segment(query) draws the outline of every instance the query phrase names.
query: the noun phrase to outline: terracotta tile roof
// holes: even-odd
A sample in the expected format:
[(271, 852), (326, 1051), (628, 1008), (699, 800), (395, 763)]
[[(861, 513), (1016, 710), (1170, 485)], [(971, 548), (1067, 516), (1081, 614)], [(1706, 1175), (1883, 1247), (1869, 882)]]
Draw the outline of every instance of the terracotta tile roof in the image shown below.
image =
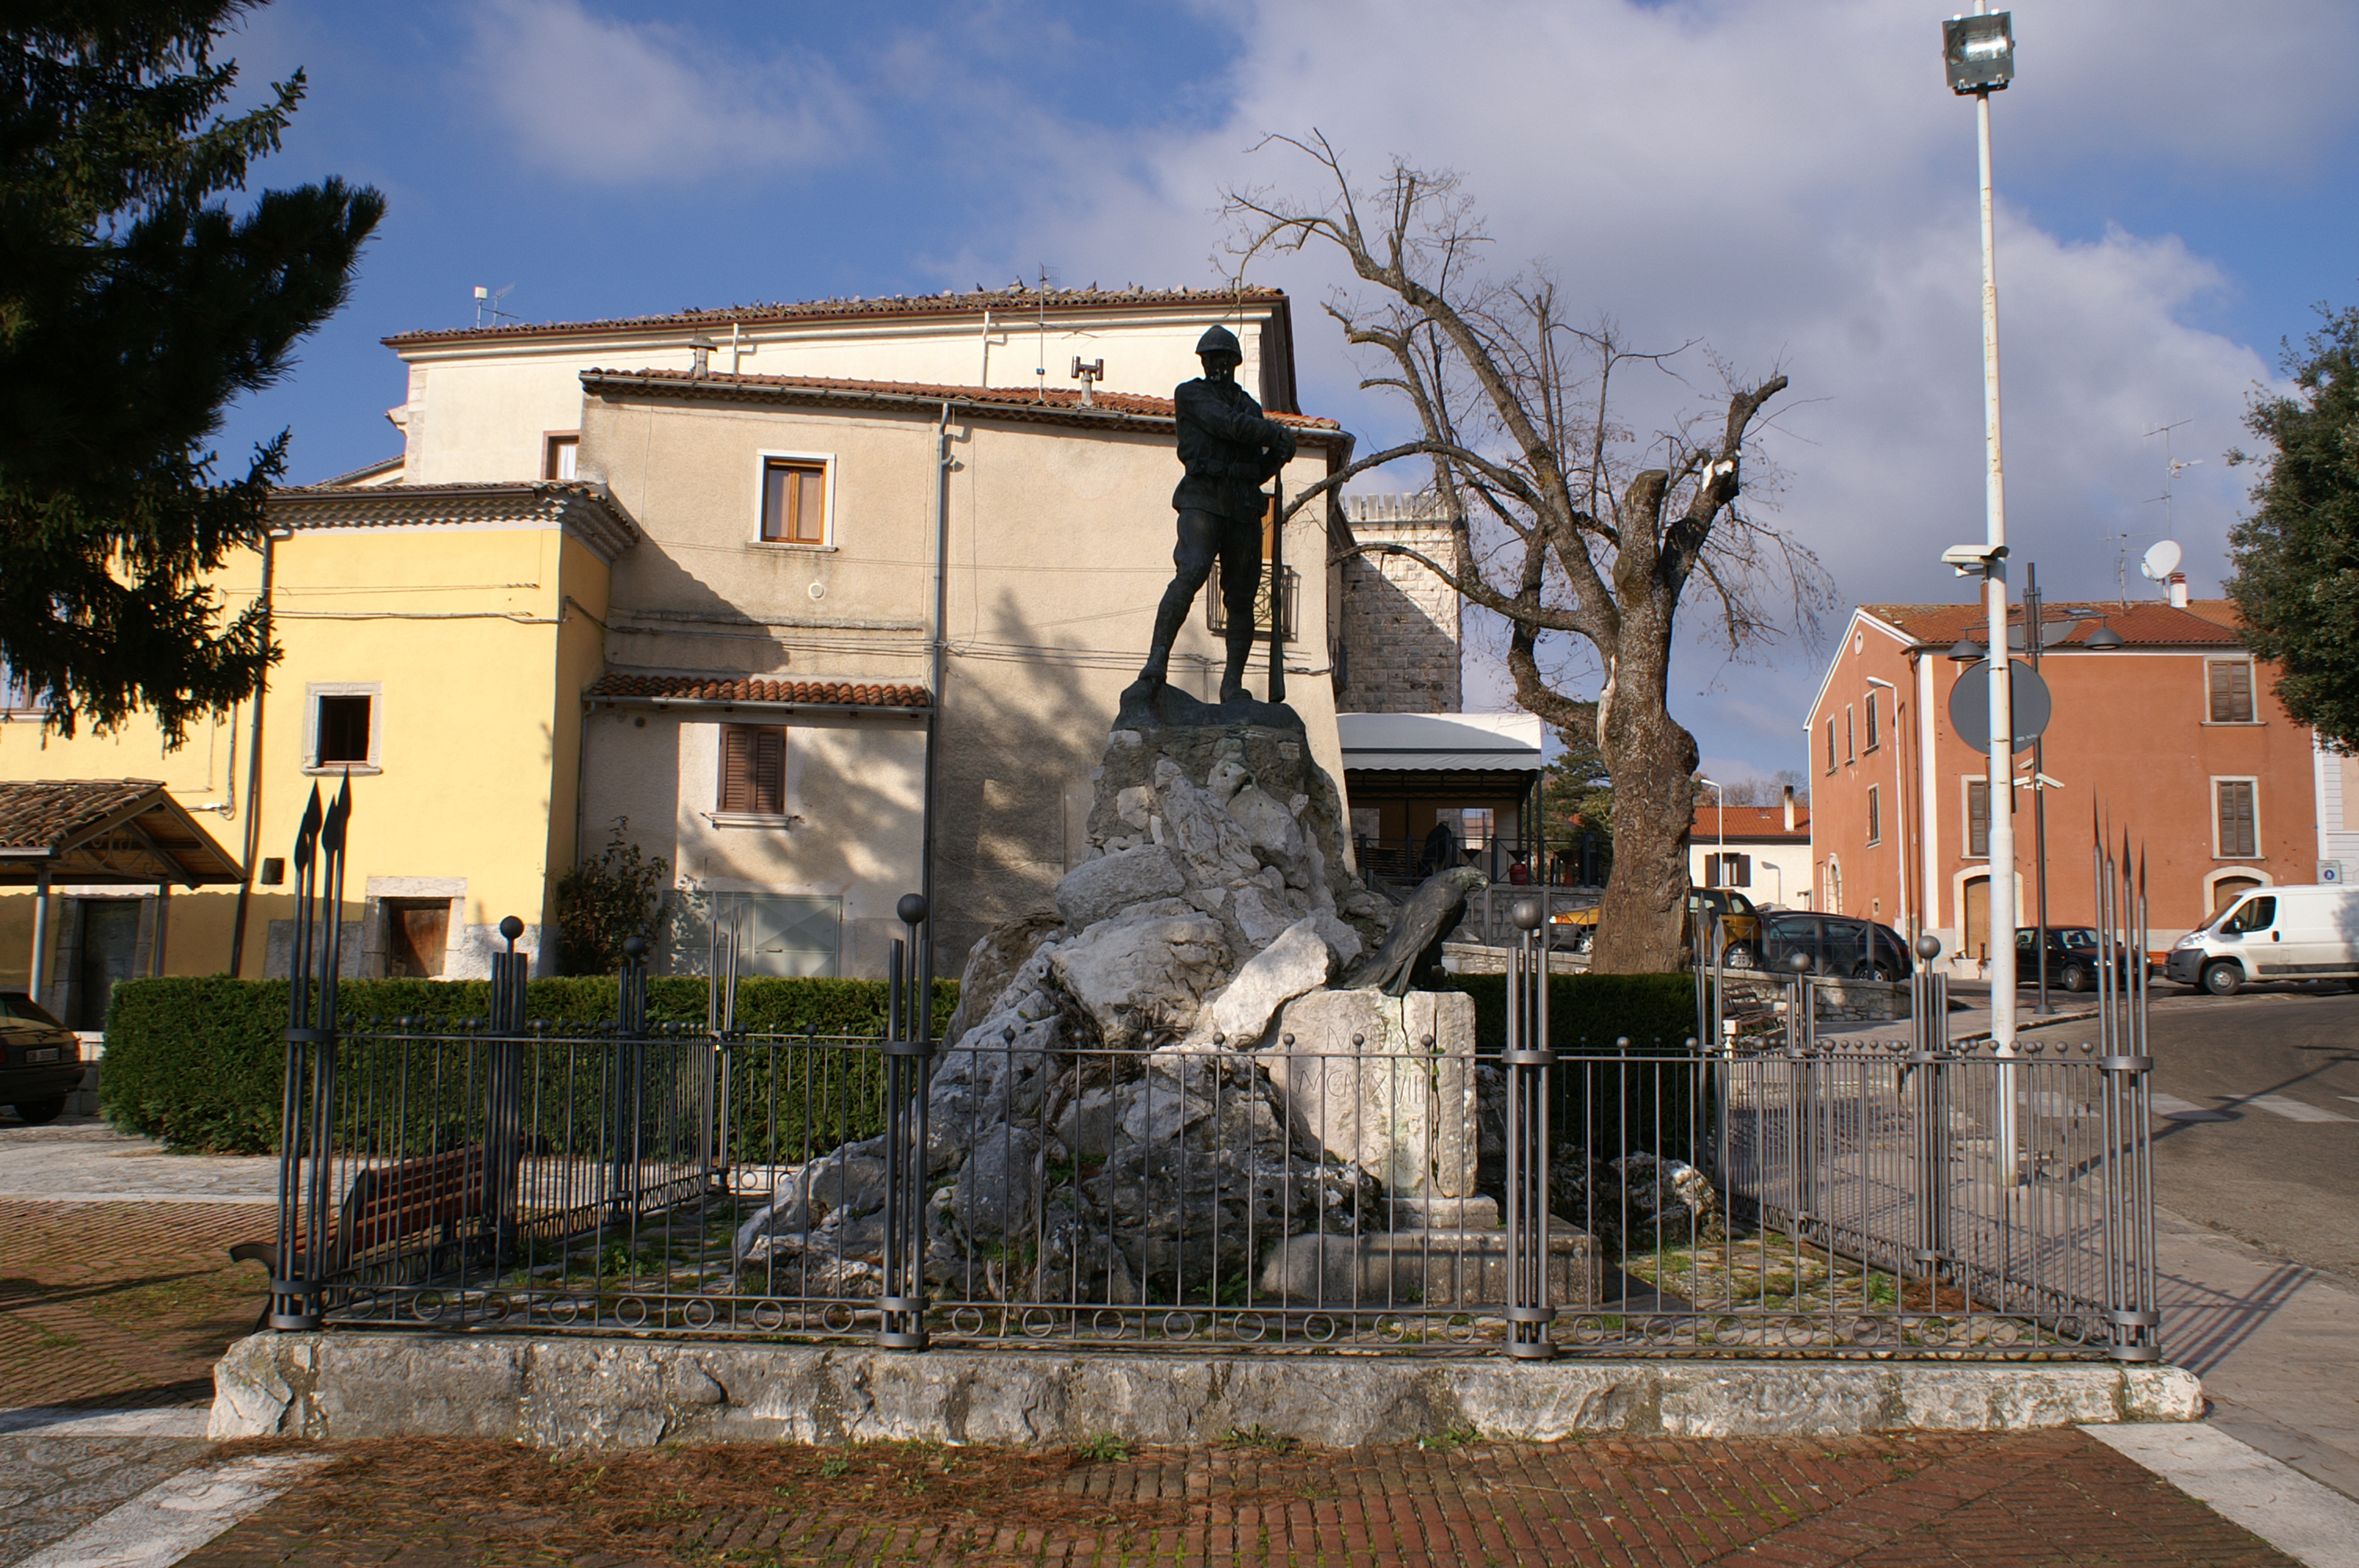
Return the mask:
[[(711, 373), (700, 376), (689, 371), (594, 369), (582, 372), (585, 384), (625, 385), (640, 384), (708, 392), (775, 390), (905, 398), (923, 402), (952, 401), (984, 404), (1014, 409), (1042, 408), (1054, 413), (1086, 416), (1094, 411), (1108, 415), (1168, 419), (1174, 417), (1173, 399), (1098, 389), (1086, 408), (1078, 389), (1013, 387), (987, 387), (804, 376)], [(1288, 427), (1315, 431), (1339, 431), (1342, 426), (1334, 419), (1279, 412), (1267, 416)]]
[(160, 782), (136, 779), (0, 781), (0, 883), (21, 885), (34, 881), (44, 869), (62, 884), (153, 884), (160, 881), (194, 886), (239, 882), (243, 874), (239, 861), (180, 806)]
[(306, 530), (527, 522), (567, 530), (588, 544), (608, 562), (638, 541), (639, 531), (603, 483), (582, 481), (455, 482), (360, 486), (332, 481), (308, 486), (273, 488), (266, 500), (267, 515), (274, 525)]
[(835, 298), (803, 302), (777, 302), (685, 309), (673, 313), (565, 322), (412, 331), (381, 340), (388, 347), (467, 340), (494, 340), (671, 327), (721, 328), (852, 319), (895, 319), (995, 311), (1055, 314), (1141, 306), (1217, 306), (1239, 301), (1283, 306), (1288, 297), (1276, 288), (1120, 289), (1081, 288), (1039, 290), (1017, 287), (929, 296)]
[(80, 827), (131, 806), (163, 785), (156, 780), (101, 780), (97, 781), (0, 781), (0, 849), (52, 849)]
[[(2232, 600), (2195, 600), (2186, 610), (2150, 600), (2123, 605), (2101, 600), (2060, 600), (2047, 604), (2044, 617), (2050, 624), (2066, 618), (2065, 611), (2085, 611), (2085, 618), (2070, 636), (2049, 647), (2078, 646), (2100, 623), (2110, 627), (2131, 646), (2238, 646)], [(1902, 631), (1918, 647), (1946, 647), (1964, 636), (1986, 643), (1986, 615), (1981, 604), (1863, 604), (1859, 610)], [(2015, 606), (2010, 623), (2020, 624), (2020, 605)]]
[[(1729, 806), (1725, 808), (1727, 838), (1731, 840), (1788, 839), (1805, 841), (1810, 833), (1809, 803), (1797, 800), (1795, 806), (1795, 827), (1789, 831), (1785, 826), (1783, 806)], [(1705, 804), (1695, 807), (1690, 827), (1691, 840), (1700, 845), (1719, 840), (1722, 836), (1719, 808)]]
[(602, 676), (584, 694), (590, 697), (622, 697), (725, 702), (869, 707), (884, 708), (923, 708), (929, 703), (926, 688), (919, 685), (884, 685), (845, 682), (775, 680), (689, 676), (608, 674)]

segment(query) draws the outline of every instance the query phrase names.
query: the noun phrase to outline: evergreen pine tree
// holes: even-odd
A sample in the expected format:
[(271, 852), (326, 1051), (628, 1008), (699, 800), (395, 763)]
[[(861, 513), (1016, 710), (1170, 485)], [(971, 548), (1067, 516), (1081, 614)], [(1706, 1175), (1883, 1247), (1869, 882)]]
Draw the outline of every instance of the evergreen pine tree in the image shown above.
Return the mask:
[(286, 433), (256, 450), (241, 476), (221, 477), (208, 445), (231, 401), (285, 375), (296, 343), (345, 303), (359, 251), (384, 211), (379, 193), (336, 180), (263, 193), (234, 213), (222, 197), (244, 189), (251, 164), (274, 150), (305, 90), (301, 71), (273, 87), (269, 103), (239, 115), (216, 113), (236, 82), (236, 63), (212, 58), (217, 38), (254, 0), (12, 0), (0, 22), (0, 658), (18, 687), (48, 696), (50, 726), (69, 735), (84, 718), (103, 732), (147, 709), (176, 745), (191, 717), (252, 695), (276, 654), (259, 606), (228, 616), (202, 576), (261, 537), (266, 492), (284, 470)]

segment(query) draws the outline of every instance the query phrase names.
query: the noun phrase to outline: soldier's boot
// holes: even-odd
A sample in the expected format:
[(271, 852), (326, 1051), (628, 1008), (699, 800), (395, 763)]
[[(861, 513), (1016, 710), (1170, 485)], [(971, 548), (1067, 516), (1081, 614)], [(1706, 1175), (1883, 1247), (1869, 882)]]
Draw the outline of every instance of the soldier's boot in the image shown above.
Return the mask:
[(1236, 620), (1232, 618), (1225, 636), (1226, 659), (1223, 676), (1219, 690), (1219, 701), (1224, 703), (1250, 697), (1244, 674), (1257, 643), (1249, 617), (1241, 631)]

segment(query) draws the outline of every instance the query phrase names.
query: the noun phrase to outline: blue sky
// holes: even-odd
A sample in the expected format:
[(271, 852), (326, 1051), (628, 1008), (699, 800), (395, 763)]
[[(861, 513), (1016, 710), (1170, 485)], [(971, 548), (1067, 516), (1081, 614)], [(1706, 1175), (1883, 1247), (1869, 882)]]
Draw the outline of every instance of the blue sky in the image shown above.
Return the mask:
[[(516, 285), (506, 308), (527, 319), (568, 319), (738, 302), (964, 287), (1049, 272), (1058, 284), (1202, 285), (1215, 279), (1224, 186), (1312, 187), (1301, 164), (1251, 148), (1264, 133), (1324, 129), (1367, 175), (1395, 154), (1463, 171), (1506, 266), (1546, 265), (1583, 315), (1608, 314), (1643, 343), (1702, 341), (1746, 374), (1781, 367), (1795, 384), (1767, 446), (1780, 474), (1771, 515), (1826, 561), (1843, 602), (1956, 598), (1940, 547), (1983, 533), (1973, 111), (1940, 82), (1938, 5), (1751, 0), (1492, 0), (1488, 3), (836, 5), (500, 0), (387, 5), (277, 0), (232, 41), (251, 89), (301, 64), (312, 91), (266, 184), (340, 174), (383, 189), (390, 208), (347, 311), (307, 344), (296, 375), (234, 413), (224, 451), (289, 427), (294, 480), (320, 480), (397, 449), (381, 411), (402, 397), (401, 370), (380, 336), (472, 320), (472, 287)], [(2114, 594), (2116, 568), (2163, 531), (2161, 424), (2183, 460), (2172, 514), (2198, 593), (2212, 593), (2249, 473), (2223, 464), (2246, 396), (2321, 301), (2359, 303), (2359, 106), (2344, 75), (2359, 47), (2359, 11), (2343, 0), (2069, 0), (2017, 6), (2020, 78), (1995, 103), (2012, 538), (2054, 596)], [(1800, 765), (1799, 718), (1825, 651), (1791, 637), (1733, 664), (1701, 641), (1682, 654), (1673, 701), (1719, 778)], [(1314, 304), (1341, 280), (1321, 257), (1300, 257), (1260, 276), (1295, 292), (1305, 405), (1377, 441), (1402, 429), (1401, 411), (1372, 394)], [(1692, 350), (1685, 381), (1638, 388), (1636, 422), (1670, 419), (1713, 375)], [(1478, 646), (1473, 691), (1498, 693)]]

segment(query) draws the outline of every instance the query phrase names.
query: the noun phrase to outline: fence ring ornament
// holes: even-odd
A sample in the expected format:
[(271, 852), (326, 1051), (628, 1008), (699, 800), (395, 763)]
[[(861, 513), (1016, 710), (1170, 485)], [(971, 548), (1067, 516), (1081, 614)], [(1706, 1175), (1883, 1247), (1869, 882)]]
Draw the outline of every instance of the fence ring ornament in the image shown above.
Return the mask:
[(643, 1298), (636, 1296), (625, 1296), (616, 1304), (614, 1314), (615, 1323), (625, 1327), (637, 1327), (645, 1325), (648, 1315), (647, 1304)]
[(1951, 1325), (1946, 1318), (1928, 1316), (1916, 1320), (1915, 1327), (1922, 1342), (1930, 1346), (1945, 1346), (1951, 1342)]
[(689, 1327), (700, 1329), (711, 1326), (717, 1317), (714, 1303), (708, 1298), (698, 1297), (690, 1300), (682, 1310), (682, 1320)]
[(1025, 1314), (1020, 1322), (1021, 1331), (1029, 1337), (1043, 1338), (1053, 1333), (1056, 1325), (1054, 1314), (1043, 1308), (1034, 1308)]
[(1452, 1314), (1444, 1323), (1444, 1331), (1451, 1339), (1461, 1344), (1472, 1342), (1478, 1332), (1478, 1326), (1473, 1317), (1469, 1314)]
[(1376, 1335), (1395, 1345), (1406, 1344), (1411, 1332), (1408, 1321), (1399, 1314), (1387, 1314), (1378, 1319), (1374, 1326)]
[(1711, 1333), (1714, 1341), (1734, 1344), (1741, 1343), (1746, 1332), (1745, 1321), (1734, 1315), (1722, 1315), (1712, 1321)]
[(2058, 1320), (2053, 1328), (2053, 1333), (2058, 1339), (2070, 1343), (2087, 1343), (2087, 1329), (2083, 1320), (2076, 1316), (2067, 1316)]
[(1195, 1314), (1175, 1311), (1166, 1314), (1163, 1324), (1163, 1330), (1167, 1338), (1181, 1340), (1193, 1339), (1201, 1329)]
[(1268, 1325), (1262, 1314), (1255, 1312), (1238, 1314), (1231, 1322), (1231, 1330), (1238, 1338), (1250, 1342), (1258, 1342), (1267, 1335)]
[(494, 1322), (506, 1321), (516, 1310), (512, 1298), (505, 1292), (492, 1292), (481, 1298), (480, 1314), (484, 1321)]
[(576, 1321), (580, 1314), (580, 1303), (571, 1297), (560, 1297), (547, 1303), (546, 1309), (547, 1314), (552, 1321), (560, 1325), (571, 1325)]
[(968, 1336), (980, 1336), (984, 1331), (985, 1318), (981, 1309), (969, 1306), (956, 1309), (951, 1314), (950, 1325), (953, 1333)]
[(1126, 1314), (1116, 1309), (1102, 1308), (1092, 1316), (1089, 1331), (1094, 1335), (1114, 1339), (1123, 1339), (1128, 1336), (1129, 1322)]
[(2012, 1346), (2021, 1340), (2021, 1325), (2011, 1319), (1997, 1319), (1986, 1325), (1985, 1343), (1995, 1344), (2004, 1346)]
[(447, 1304), (444, 1295), (440, 1291), (424, 1291), (412, 1297), (410, 1305), (411, 1316), (421, 1322), (439, 1322), (446, 1312)]
[(1339, 1333), (1338, 1323), (1330, 1314), (1315, 1313), (1305, 1318), (1302, 1326), (1304, 1336), (1312, 1342), (1323, 1344), (1332, 1342)]
[(1592, 1345), (1602, 1343), (1606, 1336), (1606, 1329), (1602, 1318), (1593, 1315), (1584, 1315), (1574, 1318), (1571, 1326), (1571, 1337), (1576, 1344)]
[(775, 1300), (765, 1300), (756, 1303), (750, 1315), (751, 1322), (759, 1330), (765, 1332), (777, 1332), (784, 1328), (788, 1317), (788, 1310), (783, 1303)]

